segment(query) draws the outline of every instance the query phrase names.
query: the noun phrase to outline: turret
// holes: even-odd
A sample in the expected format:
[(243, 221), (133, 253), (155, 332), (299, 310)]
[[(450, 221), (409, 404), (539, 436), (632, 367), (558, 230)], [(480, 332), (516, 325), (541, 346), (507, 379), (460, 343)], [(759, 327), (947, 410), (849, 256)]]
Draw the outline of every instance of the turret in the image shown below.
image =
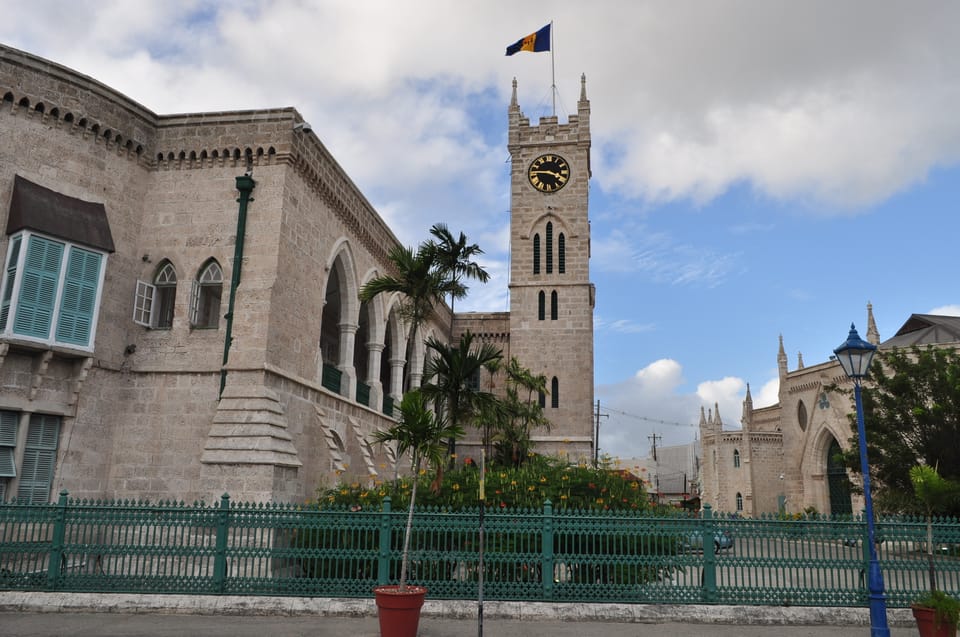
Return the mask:
[(880, 336), (874, 319), (872, 303), (868, 302), (867, 306), (868, 318), (868, 325), (866, 339), (871, 344), (876, 345), (880, 345)]

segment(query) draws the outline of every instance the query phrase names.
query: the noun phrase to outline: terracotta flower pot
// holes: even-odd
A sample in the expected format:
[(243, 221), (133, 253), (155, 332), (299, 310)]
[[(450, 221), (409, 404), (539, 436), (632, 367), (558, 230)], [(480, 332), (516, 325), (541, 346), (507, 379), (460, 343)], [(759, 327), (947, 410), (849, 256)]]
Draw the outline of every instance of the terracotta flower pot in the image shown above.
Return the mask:
[(405, 592), (400, 592), (399, 586), (394, 585), (375, 586), (374, 591), (378, 614), (381, 637), (416, 637), (417, 633), (421, 608), (427, 591), (425, 587), (408, 585)]
[(932, 608), (912, 604), (911, 608), (917, 623), (918, 630), (921, 637), (956, 637), (957, 633), (957, 625), (946, 621), (937, 623), (936, 618), (936, 611)]

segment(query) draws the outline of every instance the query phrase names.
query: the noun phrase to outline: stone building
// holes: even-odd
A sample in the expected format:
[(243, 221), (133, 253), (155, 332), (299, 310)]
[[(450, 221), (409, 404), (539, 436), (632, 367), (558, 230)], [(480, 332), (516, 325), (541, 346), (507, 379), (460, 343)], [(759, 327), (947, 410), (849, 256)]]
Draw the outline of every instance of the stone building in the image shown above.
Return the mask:
[[(827, 514), (857, 514), (864, 508), (862, 496), (851, 493), (851, 481), (860, 479), (836, 459), (840, 451), (848, 449), (852, 432), (848, 417), (854, 410), (851, 397), (829, 390), (830, 386), (852, 388), (852, 383), (834, 359), (806, 367), (800, 355), (796, 369), (790, 371), (781, 336), (778, 353), (779, 397), (778, 404), (754, 409), (748, 385), (739, 429), (725, 429), (718, 411), (701, 414), (700, 429), (702, 444), (702, 500), (717, 510), (751, 516), (781, 512), (796, 513), (812, 510)], [(960, 317), (915, 314), (888, 340), (881, 342), (871, 307), (868, 303), (866, 340), (882, 349), (931, 345), (955, 348), (960, 347)]]
[[(357, 292), (369, 279), (391, 270), (387, 254), (398, 240), (294, 108), (162, 116), (88, 77), (22, 51), (0, 46), (0, 219), (5, 227), (0, 243), (5, 268), (0, 293), (0, 497), (46, 500), (64, 488), (74, 497), (212, 499), (225, 492), (238, 501), (302, 501), (341, 475), (364, 480), (392, 474), (399, 459), (369, 441), (372, 431), (389, 425), (406, 376), (418, 384), (426, 351), (421, 341), (406, 362), (405, 331), (394, 296), (361, 303)], [(455, 315), (441, 306), (418, 336), (443, 340), (469, 329), (552, 380), (547, 412), (555, 428), (536, 442), (549, 451), (563, 438), (576, 455), (589, 456), (592, 445), (592, 312), (586, 194), (589, 175), (589, 106), (582, 88), (578, 111), (566, 125), (547, 117), (534, 127), (519, 112), (515, 85), (509, 115), (514, 221), (511, 313)], [(562, 153), (568, 162), (563, 185), (538, 189), (537, 157)]]

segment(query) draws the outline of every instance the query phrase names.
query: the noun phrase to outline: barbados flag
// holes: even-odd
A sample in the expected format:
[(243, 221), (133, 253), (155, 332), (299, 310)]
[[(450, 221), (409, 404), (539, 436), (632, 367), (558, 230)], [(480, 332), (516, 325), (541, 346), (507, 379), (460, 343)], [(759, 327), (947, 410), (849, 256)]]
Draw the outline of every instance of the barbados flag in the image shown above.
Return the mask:
[(506, 48), (506, 55), (509, 56), (521, 51), (537, 52), (550, 51), (551, 29), (551, 25), (549, 24), (539, 30), (519, 40)]

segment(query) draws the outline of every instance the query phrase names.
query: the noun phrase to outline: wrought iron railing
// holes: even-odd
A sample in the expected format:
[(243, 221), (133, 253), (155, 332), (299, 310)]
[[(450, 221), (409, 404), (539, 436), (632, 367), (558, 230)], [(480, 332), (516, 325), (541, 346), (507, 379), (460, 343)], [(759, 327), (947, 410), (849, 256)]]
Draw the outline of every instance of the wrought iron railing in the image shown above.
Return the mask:
[[(74, 501), (64, 492), (56, 505), (0, 504), (0, 590), (24, 590), (369, 597), (374, 585), (397, 581), (406, 511), (392, 511), (387, 499), (382, 510), (327, 510), (295, 505), (232, 504), (226, 495), (216, 504)], [(624, 512), (556, 510), (548, 501), (540, 510), (491, 509), (484, 517), (484, 599), (515, 600), (823, 606), (867, 606), (863, 522), (853, 519), (745, 519), (716, 516), (707, 507), (701, 516), (654, 516)], [(423, 508), (415, 514), (409, 581), (427, 586), (433, 598), (471, 599), (477, 596), (480, 565), (478, 509), (459, 512)], [(889, 607), (905, 607), (928, 587), (925, 525), (922, 519), (880, 519), (876, 530)], [(956, 520), (938, 520), (934, 527), (935, 561), (939, 588), (955, 594), (960, 590), (960, 527)]]

